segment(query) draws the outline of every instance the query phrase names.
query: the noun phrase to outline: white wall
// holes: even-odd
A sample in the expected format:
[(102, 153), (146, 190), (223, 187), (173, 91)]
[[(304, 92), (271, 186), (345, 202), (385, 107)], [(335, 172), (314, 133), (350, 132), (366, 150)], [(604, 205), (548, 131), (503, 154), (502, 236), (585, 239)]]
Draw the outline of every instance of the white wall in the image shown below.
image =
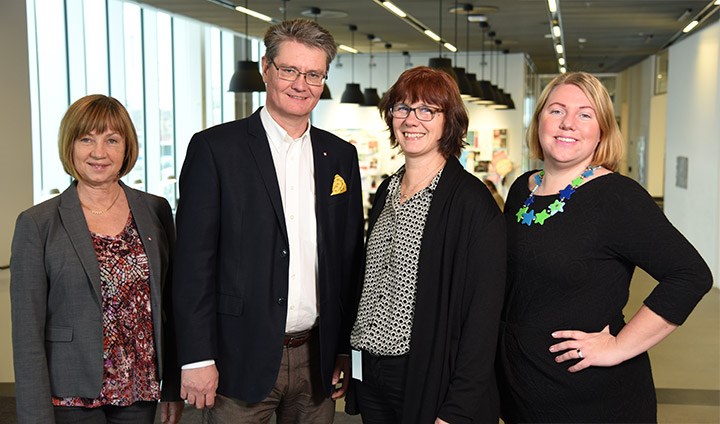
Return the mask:
[[(2, 131), (0, 162), (1, 199), (0, 204), (0, 265), (7, 265), (10, 257), (10, 246), (16, 218), (19, 212), (32, 205), (32, 137), (31, 130), (26, 10), (24, 1), (5, 1), (0, 4), (0, 83), (2, 98), (0, 102), (0, 127)], [(2, 270), (0, 274), (0, 383), (14, 381), (12, 366), (10, 307), (9, 300), (9, 270)]]
[[(710, 266), (714, 274), (716, 287), (720, 276), (720, 81), (720, 20), (716, 23), (669, 48), (669, 59), (667, 109), (665, 180), (665, 211), (668, 217), (695, 246)], [(681, 156), (688, 158), (688, 189), (676, 187), (676, 159)]]

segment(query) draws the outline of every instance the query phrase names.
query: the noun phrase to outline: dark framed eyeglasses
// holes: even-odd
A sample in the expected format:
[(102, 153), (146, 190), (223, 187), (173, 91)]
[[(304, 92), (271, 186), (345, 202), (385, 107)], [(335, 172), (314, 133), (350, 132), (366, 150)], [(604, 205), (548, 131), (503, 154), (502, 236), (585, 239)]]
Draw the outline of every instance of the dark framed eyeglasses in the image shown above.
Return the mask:
[(425, 106), (420, 106), (413, 108), (405, 104), (396, 104), (390, 108), (390, 113), (394, 118), (403, 119), (407, 118), (411, 112), (414, 112), (417, 119), (424, 122), (432, 121), (437, 114), (443, 111), (442, 109)]
[(302, 72), (294, 68), (288, 67), (278, 67), (271, 59), (269, 62), (277, 71), (280, 79), (295, 82), (301, 75), (305, 77), (305, 81), (308, 85), (317, 86), (322, 86), (327, 79), (327, 75), (313, 71), (306, 72)]

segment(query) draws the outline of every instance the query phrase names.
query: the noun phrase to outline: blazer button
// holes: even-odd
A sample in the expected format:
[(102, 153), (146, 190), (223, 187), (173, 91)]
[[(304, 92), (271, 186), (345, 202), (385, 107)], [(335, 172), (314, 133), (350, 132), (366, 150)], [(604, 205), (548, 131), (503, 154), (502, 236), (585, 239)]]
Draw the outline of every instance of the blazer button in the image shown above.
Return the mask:
[(282, 298), (278, 298), (277, 301), (278, 305), (285, 305), (286, 301), (286, 299), (281, 297)]
[(284, 258), (288, 256), (288, 252), (287, 249), (283, 249), (281, 252), (281, 257)]

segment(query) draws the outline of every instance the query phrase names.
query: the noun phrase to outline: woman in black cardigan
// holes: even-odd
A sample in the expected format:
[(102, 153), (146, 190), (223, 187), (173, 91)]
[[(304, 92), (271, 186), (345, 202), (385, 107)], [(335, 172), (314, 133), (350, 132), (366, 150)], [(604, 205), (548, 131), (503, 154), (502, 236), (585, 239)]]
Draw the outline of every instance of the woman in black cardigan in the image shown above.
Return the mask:
[(503, 219), (495, 201), (484, 184), (462, 168), (458, 159), (468, 127), (468, 117), (455, 82), (445, 73), (425, 67), (417, 67), (404, 72), (381, 100), (380, 110), (390, 130), (391, 142), (405, 154), (405, 165), (379, 186), (370, 217), (362, 290), (351, 340), (357, 366), (353, 369), (354, 399), (365, 423), (456, 423), (497, 422), (499, 404), (493, 365), (505, 277), (505, 236)]

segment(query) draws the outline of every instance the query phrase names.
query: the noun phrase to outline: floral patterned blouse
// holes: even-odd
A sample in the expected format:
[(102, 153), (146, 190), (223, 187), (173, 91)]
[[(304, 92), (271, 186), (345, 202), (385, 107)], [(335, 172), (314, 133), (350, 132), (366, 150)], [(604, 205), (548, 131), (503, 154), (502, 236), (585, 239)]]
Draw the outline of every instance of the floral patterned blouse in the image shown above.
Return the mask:
[(104, 374), (100, 396), (94, 399), (75, 397), (60, 398), (53, 396), (52, 403), (56, 406), (100, 407), (104, 405), (127, 406), (139, 401), (152, 401), (160, 399), (160, 386), (158, 378), (149, 285), (149, 266), (147, 257), (131, 213), (122, 232), (116, 236), (111, 236), (91, 233), (100, 269), (103, 310), (104, 352)]

